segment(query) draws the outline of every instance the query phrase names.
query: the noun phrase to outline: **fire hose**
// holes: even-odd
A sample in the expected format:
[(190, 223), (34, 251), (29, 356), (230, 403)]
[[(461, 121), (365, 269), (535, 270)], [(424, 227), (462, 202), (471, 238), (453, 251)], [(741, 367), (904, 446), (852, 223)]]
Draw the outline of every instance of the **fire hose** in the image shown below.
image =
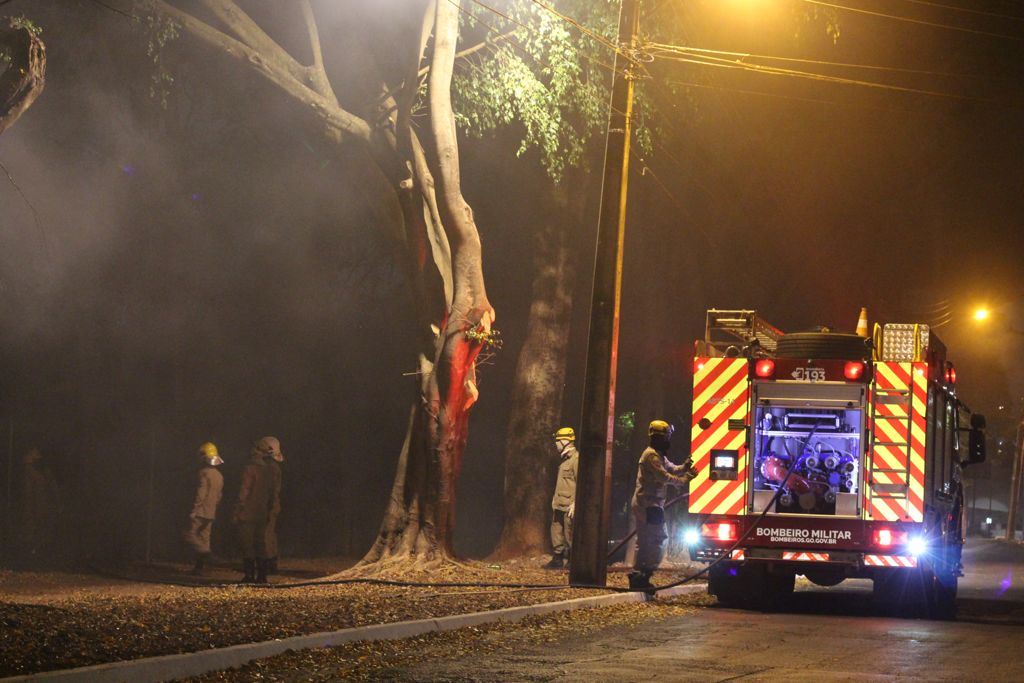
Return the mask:
[[(657, 586), (644, 591), (651, 593), (685, 584), (706, 574), (714, 567), (723, 561), (731, 558), (732, 551), (739, 547), (761, 523), (766, 515), (774, 506), (785, 489), (787, 483), (801, 459), (817, 429), (817, 424), (810, 431), (802, 444), (798, 456), (789, 453), (792, 461), (784, 477), (780, 482), (774, 495), (754, 521), (732, 546), (723, 551), (716, 559), (699, 571), (681, 579), (663, 586)], [(635, 529), (621, 541), (616, 546), (608, 555), (609, 559), (637, 534)], [(686, 493), (673, 498), (664, 506), (668, 508), (690, 494)]]
[(786, 473), (774, 495), (754, 521), (732, 546), (723, 551), (718, 557), (701, 570), (689, 576), (663, 586), (658, 586), (647, 590), (647, 592), (654, 592), (682, 585), (708, 573), (711, 569), (723, 561), (731, 558), (732, 552), (743, 543), (760, 524), (779, 499), (783, 492), (788, 481), (807, 448), (817, 429), (817, 424), (810, 431), (802, 444), (798, 456), (793, 456), (786, 444), (787, 453), (791, 456), (792, 461)]
[[(245, 585), (249, 587), (271, 589), (287, 589), (304, 587), (355, 584), (367, 584), (408, 587), (463, 588), (485, 588), (527, 590), (547, 590), (582, 589), (603, 590), (611, 592), (639, 592), (633, 589), (618, 586), (546, 584), (474, 582), (420, 582), (358, 577), (339, 579), (316, 579), (283, 584)], [(792, 461), (772, 498), (754, 521), (732, 546), (723, 551), (718, 558), (699, 571), (669, 584), (640, 590), (644, 592), (651, 593), (685, 584), (706, 574), (719, 563), (731, 558), (731, 554), (760, 524), (779, 498), (817, 429), (815, 425), (801, 446), (799, 457), (790, 454)], [(222, 583), (190, 583), (132, 578), (109, 572), (105, 572), (93, 567), (97, 573), (125, 580), (194, 588), (218, 588), (239, 587), (238, 582)], [(608, 555), (609, 559), (637, 534), (636, 529), (619, 542)], [(669, 500), (664, 507), (669, 508), (690, 495), (686, 492)]]

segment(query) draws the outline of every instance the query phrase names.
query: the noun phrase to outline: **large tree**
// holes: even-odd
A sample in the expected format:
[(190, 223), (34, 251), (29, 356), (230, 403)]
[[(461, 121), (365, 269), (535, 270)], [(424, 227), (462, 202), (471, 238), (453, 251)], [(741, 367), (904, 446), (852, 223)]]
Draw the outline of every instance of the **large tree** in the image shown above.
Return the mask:
[[(241, 5), (233, 0), (198, 0), (190, 4), (159, 0), (137, 3), (137, 12), (146, 19), (158, 42), (182, 34), (265, 78), (280, 94), (298, 105), (293, 110), (320, 133), (326, 144), (362, 150), (386, 181), (401, 218), (402, 260), (408, 272), (408, 289), (415, 303), (416, 389), (393, 486), (378, 538), (360, 564), (376, 572), (395, 565), (433, 566), (452, 556), (456, 488), (466, 441), (470, 410), (478, 398), (475, 371), (476, 356), (493, 340), (495, 312), (487, 297), (481, 259), (481, 244), (472, 210), (462, 194), (451, 85), (459, 31), (459, 7), (448, 0), (410, 2), (404, 11), (417, 13), (414, 25), (397, 43), (401, 56), (400, 76), (388, 77), (390, 64), (378, 64), (369, 41), (349, 47), (348, 57), (357, 63), (362, 82), (354, 86), (329, 71), (322, 54), (319, 19), (309, 0), (300, 0), (285, 7), (267, 0)], [(288, 19), (287, 12), (304, 28), (306, 60), (299, 59), (272, 35), (288, 35), (276, 22)], [(422, 106), (428, 115), (424, 132), (413, 124), (413, 114)], [(357, 11), (344, 9), (345, 20), (360, 21)], [(352, 90), (336, 92), (336, 81)], [(361, 103), (359, 107), (341, 105), (341, 101)], [(373, 95), (360, 99), (359, 88)]]
[[(591, 180), (604, 137), (620, 0), (506, 0), (500, 3), (500, 17), (491, 8), (475, 3), (464, 21), (469, 28), (490, 33), (456, 77), (456, 119), (469, 134), (481, 136), (502, 131), (518, 140), (518, 152), (530, 164), (539, 164), (549, 177), (547, 196), (539, 199), (543, 218), (535, 224), (534, 275), (529, 323), (518, 353), (505, 447), (504, 526), (495, 557), (534, 555), (546, 549), (555, 458), (550, 434), (565, 422), (572, 424), (579, 415), (562, 416), (562, 407), (575, 277), (580, 270), (577, 256), (590, 250), (570, 246), (599, 198), (590, 192), (600, 184)], [(635, 168), (645, 168), (646, 160), (680, 140), (673, 120), (698, 108), (694, 93), (663, 78), (642, 46), (635, 63), (638, 86), (633, 123)], [(642, 44), (653, 41), (686, 45), (691, 37), (681, 3), (642, 3)], [(801, 7), (798, 2), (791, 7), (797, 34), (807, 24), (824, 25), (823, 35), (838, 36), (833, 10)], [(716, 258), (715, 246), (705, 234), (695, 238), (710, 262)], [(696, 0), (697, 10), (714, 9), (719, 0)], [(648, 420), (653, 406), (642, 406), (641, 416)]]

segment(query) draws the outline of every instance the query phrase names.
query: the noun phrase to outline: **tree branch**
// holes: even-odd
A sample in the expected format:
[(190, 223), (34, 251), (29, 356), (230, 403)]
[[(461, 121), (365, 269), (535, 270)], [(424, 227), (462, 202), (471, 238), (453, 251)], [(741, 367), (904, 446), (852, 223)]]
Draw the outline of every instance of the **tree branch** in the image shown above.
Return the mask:
[(6, 48), (9, 54), (10, 65), (0, 76), (0, 134), (14, 124), (18, 119), (34, 102), (43, 90), (45, 83), (46, 57), (45, 47), (41, 40), (30, 30), (10, 17), (0, 20), (0, 44)]
[(365, 120), (341, 108), (338, 103), (311, 89), (291, 73), (277, 60), (268, 60), (260, 52), (214, 28), (190, 14), (171, 5), (165, 0), (155, 0), (155, 9), (180, 24), (183, 29), (200, 41), (247, 65), (300, 103), (312, 109), (317, 117), (327, 125), (340, 141), (347, 136), (351, 136), (369, 143), (371, 136), (371, 127)]
[[(477, 44), (459, 51), (455, 53), (454, 58), (457, 61), (470, 56), (500, 41), (511, 38), (515, 31), (514, 29), (502, 34), (496, 35), (493, 39), (489, 38)], [(418, 71), (418, 76), (422, 77), (429, 74), (430, 66), (426, 65)]]
[(200, 0), (200, 2), (242, 42), (266, 58), (279, 62), (292, 77), (301, 82), (306, 75), (302, 66), (283, 48), (274, 40), (232, 0)]
[(312, 57), (312, 64), (305, 69), (310, 83), (323, 95), (337, 101), (337, 97), (331, 85), (324, 66), (322, 48), (316, 19), (309, 0), (300, 0), (300, 6), (309, 40)]

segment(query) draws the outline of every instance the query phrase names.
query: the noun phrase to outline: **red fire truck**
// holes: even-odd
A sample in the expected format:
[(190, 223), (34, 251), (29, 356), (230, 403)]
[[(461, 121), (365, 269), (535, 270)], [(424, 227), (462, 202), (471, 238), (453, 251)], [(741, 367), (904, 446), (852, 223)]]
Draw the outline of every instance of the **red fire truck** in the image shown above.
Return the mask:
[(956, 394), (956, 372), (941, 341), (926, 324), (876, 324), (873, 336), (822, 332), (784, 334), (750, 310), (709, 310), (705, 338), (696, 342), (691, 452), (698, 474), (689, 484), (689, 512), (700, 521), (689, 546), (692, 559), (709, 563), (709, 591), (723, 603), (765, 606), (792, 591), (798, 574), (821, 586), (833, 586), (848, 578), (872, 578), (874, 600), (882, 609), (943, 617), (953, 616), (964, 534), (962, 468), (985, 460), (984, 417), (971, 414)]

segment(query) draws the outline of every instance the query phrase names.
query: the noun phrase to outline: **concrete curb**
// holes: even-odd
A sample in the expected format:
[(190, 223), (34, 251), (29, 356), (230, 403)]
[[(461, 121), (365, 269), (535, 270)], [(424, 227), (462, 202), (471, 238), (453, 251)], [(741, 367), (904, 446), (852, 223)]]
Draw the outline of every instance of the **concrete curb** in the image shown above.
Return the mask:
[[(646, 594), (633, 592), (581, 598), (437, 618), (365, 626), (262, 642), (245, 644), (190, 653), (153, 657), (0, 679), (0, 683), (15, 683), (25, 681), (48, 681), (100, 683), (157, 683), (240, 666), (254, 660), (271, 657), (287, 651), (331, 647), (354, 641), (402, 639), (431, 632), (440, 632), (501, 621), (514, 622), (529, 616), (581, 609), (650, 601)], [(705, 590), (705, 584), (692, 584), (659, 591), (656, 595), (663, 598)]]

